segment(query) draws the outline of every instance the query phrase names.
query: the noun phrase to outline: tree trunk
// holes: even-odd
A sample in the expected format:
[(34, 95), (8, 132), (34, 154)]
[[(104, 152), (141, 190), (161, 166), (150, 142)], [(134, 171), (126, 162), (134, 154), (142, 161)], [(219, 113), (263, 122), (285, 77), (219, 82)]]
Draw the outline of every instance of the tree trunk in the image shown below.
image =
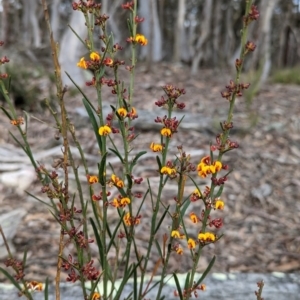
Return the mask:
[(51, 4), (51, 25), (54, 39), (57, 41), (58, 41), (59, 35), (60, 19), (59, 12), (59, 8), (60, 0), (53, 0)]
[(221, 54), (223, 50), (221, 38), (222, 15), (221, 5), (222, 5), (221, 1), (215, 0), (214, 11), (213, 31), (212, 38), (213, 38), (212, 45), (213, 50), (212, 53), (212, 59), (213, 67), (220, 67), (221, 61), (220, 63)]
[(3, 10), (1, 13), (1, 25), (0, 40), (5, 42), (6, 45), (9, 42), (8, 37), (9, 32), (8, 19), (9, 1), (10, 0), (2, 0), (2, 4)]
[(122, 34), (120, 29), (120, 25), (119, 27), (118, 24), (115, 20), (116, 16), (118, 18), (116, 15), (117, 9), (121, 6), (122, 0), (115, 0), (110, 7), (108, 13), (109, 17), (108, 23), (110, 28), (113, 33), (114, 39), (114, 41), (120, 43), (122, 38)]
[(177, 20), (174, 35), (174, 50), (173, 61), (178, 63), (181, 59), (181, 55), (182, 51), (187, 47), (184, 47), (185, 41), (184, 26), (186, 6), (186, 1), (184, 0), (179, 0), (178, 7)]
[(144, 17), (145, 21), (141, 23), (141, 28), (142, 32), (148, 40), (148, 45), (141, 48), (141, 58), (148, 58), (149, 63), (159, 61), (162, 59), (162, 37), (158, 14), (158, 9), (156, 0), (149, 0), (147, 1), (141, 1), (139, 11), (140, 17)]
[(23, 7), (23, 34), (24, 32), (23, 38), (25, 45), (29, 47), (33, 44), (35, 48), (40, 48), (41, 46), (41, 33), (38, 18), (38, 4), (36, 0), (28, 0), (25, 2), (24, 0)]
[(159, 21), (158, 11), (157, 0), (152, 0), (152, 4), (151, 6), (152, 10), (151, 15), (152, 13), (153, 27), (153, 35), (152, 37), (153, 41), (151, 49), (152, 49), (152, 61), (156, 62), (161, 61), (162, 57), (162, 38), (161, 27)]
[(257, 38), (257, 47), (256, 51), (252, 55), (251, 64), (254, 68), (259, 65), (260, 73), (259, 87), (265, 82), (270, 72), (272, 63), (271, 62), (271, 39), (272, 29), (271, 24), (272, 18), (275, 8), (275, 7), (279, 0), (271, 0), (267, 1), (261, 1), (260, 10), (260, 15), (263, 16), (260, 20), (258, 31), (259, 35)]
[[(63, 84), (71, 85), (72, 87), (73, 84), (65, 73), (66, 71), (70, 75), (75, 82), (80, 86), (84, 86), (84, 79), (83, 72), (85, 71), (77, 67), (77, 62), (79, 61), (80, 57), (84, 56), (85, 52), (84, 47), (81, 42), (71, 30), (68, 27), (62, 38), (60, 47), (59, 58), (60, 64), (61, 64)], [(85, 25), (85, 20), (83, 14), (77, 11), (72, 11), (70, 23), (71, 28), (85, 41), (87, 30)]]
[(208, 39), (211, 33), (211, 24), (212, 8), (213, 0), (206, 0), (204, 4), (203, 14), (203, 21), (201, 25), (201, 33), (197, 42), (195, 49), (196, 56), (193, 58), (192, 63), (191, 73), (194, 75), (197, 73), (199, 64), (201, 60), (204, 55), (204, 49), (203, 47), (205, 43)]

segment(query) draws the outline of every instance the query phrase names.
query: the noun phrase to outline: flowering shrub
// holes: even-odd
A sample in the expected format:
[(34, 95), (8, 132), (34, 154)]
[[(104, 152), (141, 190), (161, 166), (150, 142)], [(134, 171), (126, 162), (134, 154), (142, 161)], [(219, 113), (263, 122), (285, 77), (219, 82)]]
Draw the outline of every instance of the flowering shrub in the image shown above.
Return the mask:
[[(198, 291), (205, 290), (204, 279), (214, 264), (215, 256), (211, 261), (200, 278), (196, 278), (196, 270), (202, 253), (207, 245), (218, 242), (222, 235), (220, 231), (223, 225), (222, 219), (214, 217), (214, 210), (223, 210), (225, 204), (221, 197), (223, 189), (231, 171), (231, 166), (223, 163), (224, 153), (238, 148), (238, 143), (229, 139), (229, 133), (233, 126), (233, 113), (236, 97), (240, 96), (249, 85), (239, 81), (245, 56), (256, 48), (254, 43), (246, 40), (248, 25), (259, 16), (256, 6), (251, 5), (251, 1), (246, 1), (247, 5), (243, 25), (240, 57), (236, 61), (236, 78), (230, 81), (221, 95), (229, 102), (228, 119), (222, 122), (214, 144), (207, 146), (207, 154), (196, 164), (192, 163), (192, 157), (179, 145), (175, 157), (170, 157), (170, 141), (175, 138), (182, 122), (173, 115), (175, 109), (185, 110), (185, 103), (179, 99), (186, 91), (173, 85), (164, 85), (163, 90), (165, 95), (155, 102), (156, 106), (166, 108), (167, 114), (163, 116), (157, 116), (154, 122), (162, 125), (154, 141), (149, 141), (149, 149), (156, 153), (158, 188), (154, 191), (149, 181), (147, 189), (140, 193), (135, 188), (147, 179), (134, 177), (135, 167), (146, 150), (132, 156), (132, 141), (137, 138), (134, 132), (134, 120), (139, 116), (134, 104), (134, 87), (137, 48), (147, 46), (148, 39), (137, 31), (139, 23), (145, 18), (137, 16), (137, 0), (121, 5), (129, 13), (129, 34), (126, 41), (131, 50), (131, 57), (129, 65), (118, 57), (123, 48), (106, 33), (106, 22), (109, 16), (101, 14), (101, 5), (90, 0), (73, 2), (73, 9), (84, 15), (89, 37), (84, 41), (89, 54), (89, 58), (82, 57), (76, 65), (80, 68), (90, 70), (93, 74), (92, 80), (86, 82), (86, 86), (95, 90), (98, 102), (92, 102), (76, 84), (83, 97), (83, 104), (89, 116), (90, 124), (96, 138), (99, 153), (98, 174), (91, 174), (85, 160), (85, 154), (76, 136), (74, 126), (70, 124), (64, 100), (67, 91), (62, 85), (55, 41), (51, 39), (52, 50), (54, 55), (58, 101), (60, 108), (60, 117), (49, 107), (63, 140), (63, 157), (58, 165), (63, 169), (62, 174), (37, 163), (26, 138), (27, 119), (19, 116), (9, 97), (4, 83), (9, 75), (1, 74), (0, 86), (8, 106), (1, 108), (12, 124), (18, 128), (21, 137), (13, 137), (30, 158), (42, 186), (41, 190), (49, 199), (52, 214), (61, 227), (59, 242), (56, 282), (56, 299), (60, 298), (59, 286), (62, 272), (67, 273), (67, 281), (81, 283), (84, 299), (119, 299), (123, 296), (127, 299), (144, 299), (152, 288), (157, 287), (157, 299), (163, 299), (163, 290), (169, 270), (168, 263), (172, 255), (186, 255), (192, 262), (192, 268), (188, 271), (184, 285), (179, 282), (176, 272), (172, 273), (178, 289), (173, 293), (181, 299), (188, 299), (198, 296)], [(14, 269), (15, 277), (10, 276), (5, 270), (1, 269), (15, 285), (23, 295), (32, 300), (31, 290), (41, 290), (41, 283), (34, 281), (26, 282), (24, 270), (26, 255), (23, 262), (16, 261), (10, 253), (6, 264)], [(71, 141), (75, 142), (80, 154), (88, 185), (89, 193), (88, 200), (84, 192), (78, 174), (78, 167), (74, 162), (70, 146)], [(146, 241), (148, 249), (144, 255), (140, 254), (136, 241), (136, 228), (144, 222), (148, 223), (150, 234)], [(111, 112), (104, 116), (102, 91), (107, 86), (115, 97), (115, 102), (111, 104)], [(169, 181), (176, 182), (177, 188), (174, 195), (173, 205), (166, 203), (161, 194)], [(116, 170), (106, 162), (109, 152), (120, 159), (121, 171)], [(69, 176), (72, 171), (75, 176), (78, 192), (74, 197), (69, 191)], [(126, 68), (130, 78), (129, 89), (119, 78), (119, 68)], [(151, 220), (144, 220), (142, 214), (144, 202), (148, 202), (152, 210)], [(102, 45), (101, 49), (96, 49), (93, 38), (94, 32), (98, 27), (101, 33), (100, 38)], [(162, 277), (159, 282), (146, 282), (145, 273), (158, 274)], [(130, 295), (122, 295), (123, 289), (131, 278), (135, 279)], [(190, 194), (185, 193), (186, 180), (191, 180), (195, 186), (194, 192)], [(112, 224), (108, 216), (111, 209), (118, 213), (118, 224)], [(207, 185), (203, 191), (199, 186), (195, 174), (208, 180)], [(153, 269), (148, 264), (154, 249), (159, 257)], [(90, 243), (96, 243), (98, 250), (98, 257), (92, 257)], [(68, 253), (68, 245), (71, 241), (75, 245), (76, 255)], [(193, 204), (198, 200), (203, 204), (200, 211), (193, 210)], [(114, 78), (105, 78), (106, 68), (112, 68)], [(117, 147), (114, 141), (116, 136), (121, 136), (122, 147)], [(115, 253), (115, 260), (112, 264), (108, 257), (109, 252)], [(188, 215), (191, 222), (187, 222), (185, 217), (189, 206), (192, 211)], [(117, 289), (114, 282), (121, 277), (121, 284)], [(0, 64), (8, 63), (8, 59), (4, 56)], [(43, 0), (46, 13), (46, 19), (49, 23), (46, 4)], [(88, 231), (88, 224), (92, 225), (93, 233)], [(169, 228), (162, 228), (162, 223), (167, 223)], [(162, 240), (158, 235), (158, 231), (163, 232)], [(89, 218), (90, 210), (94, 215)], [(193, 229), (187, 230), (192, 223)]]

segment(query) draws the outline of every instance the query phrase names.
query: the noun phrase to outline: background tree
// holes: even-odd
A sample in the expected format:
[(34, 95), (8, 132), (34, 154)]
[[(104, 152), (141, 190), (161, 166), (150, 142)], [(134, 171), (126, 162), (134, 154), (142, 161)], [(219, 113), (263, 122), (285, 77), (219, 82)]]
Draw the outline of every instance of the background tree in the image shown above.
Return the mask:
[[(140, 58), (148, 61), (149, 64), (162, 60), (186, 63), (190, 65), (192, 73), (196, 73), (199, 67), (212, 68), (228, 68), (239, 51), (238, 46), (239, 31), (241, 19), (245, 6), (245, 0), (150, 0), (146, 1), (139, 1), (139, 17), (145, 17), (145, 22), (140, 24), (140, 32), (146, 35), (149, 41), (149, 46), (141, 49)], [(262, 68), (265, 79), (272, 68), (298, 65), (300, 56), (300, 25), (299, 0), (257, 0), (255, 4), (259, 6), (262, 16), (258, 24), (250, 29), (250, 35), (257, 43), (257, 54), (244, 67), (249, 68)], [(44, 60), (45, 54), (41, 49), (49, 49), (49, 40), (46, 34), (42, 8), (39, 1), (33, 0), (0, 0), (0, 37), (6, 42), (6, 46), (18, 55), (25, 55), (31, 59)], [(80, 34), (82, 27), (79, 23), (80, 16), (74, 16), (71, 6), (72, 0), (49, 0), (48, 3), (51, 8), (51, 19), (54, 35), (60, 45), (62, 62), (76, 63), (78, 57), (73, 56), (72, 52), (80, 53), (77, 42), (67, 25), (69, 23), (75, 26)], [(108, 30), (113, 32), (114, 40), (124, 46), (128, 34), (125, 26), (119, 26), (126, 23), (126, 17), (120, 5), (126, 1), (120, 0), (97, 0), (102, 3), (103, 12), (110, 16)]]

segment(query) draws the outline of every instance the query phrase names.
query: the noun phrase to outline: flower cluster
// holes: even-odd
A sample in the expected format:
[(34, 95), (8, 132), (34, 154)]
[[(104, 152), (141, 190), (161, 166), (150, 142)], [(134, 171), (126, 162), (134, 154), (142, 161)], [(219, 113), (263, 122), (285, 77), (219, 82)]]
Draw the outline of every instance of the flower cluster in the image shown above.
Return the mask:
[(95, 13), (100, 11), (101, 7), (101, 3), (96, 3), (95, 1), (91, 0), (83, 1), (81, 0), (77, 2), (73, 2), (72, 5), (73, 10), (77, 10), (82, 12), (85, 13), (89, 12), (90, 13)]
[(111, 175), (111, 180), (108, 182), (110, 183), (118, 188), (122, 188), (124, 187), (124, 183), (123, 180), (122, 180), (114, 174)]
[(147, 39), (144, 35), (141, 34), (137, 34), (133, 37), (131, 37), (127, 39), (127, 42), (130, 42), (136, 44), (140, 44), (142, 46), (146, 46), (148, 44), (148, 40)]
[(85, 69), (89, 69), (94, 70), (99, 69), (100, 65), (101, 56), (96, 52), (91, 52), (90, 55), (90, 60), (86, 60), (83, 56), (77, 64), (78, 67)]
[(207, 177), (207, 175), (212, 174), (214, 174), (218, 172), (222, 169), (222, 163), (219, 161), (215, 161), (211, 163), (211, 161), (210, 156), (205, 156), (204, 159), (203, 157), (197, 167), (198, 175), (203, 178)]
[(161, 152), (163, 149), (163, 145), (161, 144), (154, 143), (152, 142), (150, 146), (150, 149), (154, 152)]
[(253, 21), (258, 19), (260, 14), (259, 13), (257, 6), (253, 5), (252, 5), (248, 14), (248, 15), (244, 17), (244, 22), (247, 27), (252, 21)]
[(110, 203), (113, 207), (119, 208), (123, 208), (127, 205), (131, 203), (131, 201), (129, 197), (123, 197), (120, 195), (119, 194), (118, 198), (114, 198)]
[(225, 98), (230, 101), (232, 100), (232, 96), (234, 95), (238, 96), (242, 96), (242, 92), (243, 90), (248, 88), (250, 85), (249, 83), (245, 84), (246, 83), (237, 84), (232, 80), (230, 80), (229, 85), (226, 86), (226, 90), (221, 92), (222, 97)]
[(216, 235), (214, 233), (208, 232), (204, 232), (206, 233), (199, 233), (198, 236), (198, 240), (203, 243), (207, 243), (214, 242), (216, 239)]
[(158, 107), (167, 106), (172, 109), (175, 105), (178, 109), (183, 109), (185, 108), (185, 104), (183, 102), (181, 103), (176, 100), (180, 97), (180, 96), (186, 94), (185, 89), (181, 89), (176, 87), (172, 85), (166, 85), (162, 87), (167, 96), (167, 98), (165, 98), (162, 96), (160, 100), (156, 101), (155, 103)]
[(19, 117), (16, 119), (12, 119), (10, 122), (11, 124), (15, 126), (19, 126), (23, 124), (24, 124), (24, 119), (23, 117)]
[(142, 215), (135, 216), (137, 217), (132, 217), (129, 212), (128, 212), (124, 215), (123, 220), (126, 226), (132, 226), (140, 224), (141, 216)]

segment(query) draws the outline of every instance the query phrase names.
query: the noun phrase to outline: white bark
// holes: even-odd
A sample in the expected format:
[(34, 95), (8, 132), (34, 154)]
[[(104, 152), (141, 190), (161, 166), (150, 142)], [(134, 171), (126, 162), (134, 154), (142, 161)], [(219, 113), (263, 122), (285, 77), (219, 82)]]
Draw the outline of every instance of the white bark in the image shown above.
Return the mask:
[(22, 29), (24, 34), (23, 35), (23, 39), (26, 46), (34, 45), (34, 47), (39, 48), (41, 47), (41, 33), (38, 18), (38, 9), (40, 9), (41, 8), (37, 5), (40, 4), (35, 0), (25, 0), (27, 1), (23, 1), (23, 27)]
[[(78, 85), (84, 85), (84, 78), (83, 74), (85, 70), (77, 67), (77, 63), (81, 57), (85, 54), (84, 46), (74, 33), (68, 28), (64, 34), (61, 41), (60, 48), (59, 59), (61, 66), (62, 72), (62, 76), (63, 84), (70, 85), (72, 86), (73, 84), (65, 73), (66, 71)], [(75, 32), (84, 40), (86, 39), (87, 30), (85, 25), (85, 21), (84, 17), (82, 13), (76, 11), (72, 11), (70, 25)]]
[(173, 57), (174, 62), (180, 62), (183, 50), (187, 48), (186, 43), (186, 36), (184, 33), (184, 25), (185, 17), (186, 5), (186, 1), (184, 0), (179, 0), (178, 5), (177, 21), (176, 24), (174, 35), (174, 59)]
[(162, 58), (162, 40), (161, 27), (159, 22), (158, 11), (157, 2), (156, 0), (152, 0), (152, 7), (151, 5), (152, 10), (153, 26), (153, 33), (152, 40), (153, 38), (152, 49), (152, 61), (156, 62), (161, 60)]
[(213, 0), (206, 0), (204, 6), (203, 16), (203, 20), (201, 26), (201, 33), (197, 42), (195, 49), (196, 55), (193, 59), (191, 72), (192, 74), (196, 74), (198, 69), (199, 64), (201, 60), (204, 55), (204, 51), (203, 47), (205, 43), (208, 39), (210, 35), (211, 31), (211, 26), (212, 8)]
[(260, 7), (260, 15), (264, 17), (259, 19), (259, 38), (257, 42), (257, 48), (253, 54), (252, 65), (256, 66), (259, 65), (260, 71), (261, 69), (259, 84), (258, 88), (266, 81), (269, 75), (271, 68), (272, 64), (271, 59), (271, 33), (272, 29), (271, 24), (273, 14), (276, 6), (279, 0), (271, 0), (267, 1), (262, 1)]
[(162, 38), (161, 29), (159, 21), (157, 4), (156, 0), (148, 0), (146, 1), (141, 1), (139, 9), (139, 17), (144, 17), (145, 21), (140, 24), (141, 32), (145, 35), (148, 40), (148, 45), (141, 48), (141, 59), (150, 57), (150, 61), (160, 61), (162, 58)]
[(60, 19), (59, 12), (59, 8), (60, 0), (52, 0), (51, 7), (51, 24), (54, 40), (58, 41), (59, 35)]

